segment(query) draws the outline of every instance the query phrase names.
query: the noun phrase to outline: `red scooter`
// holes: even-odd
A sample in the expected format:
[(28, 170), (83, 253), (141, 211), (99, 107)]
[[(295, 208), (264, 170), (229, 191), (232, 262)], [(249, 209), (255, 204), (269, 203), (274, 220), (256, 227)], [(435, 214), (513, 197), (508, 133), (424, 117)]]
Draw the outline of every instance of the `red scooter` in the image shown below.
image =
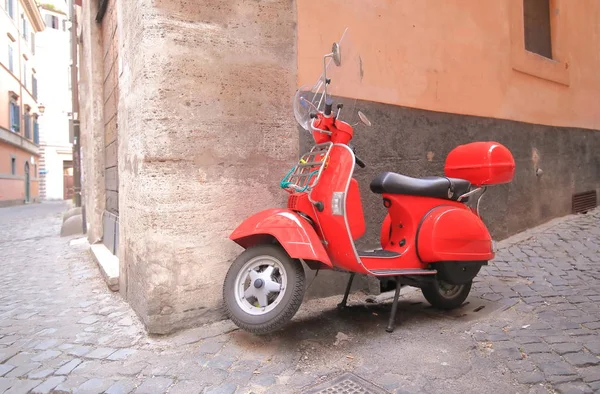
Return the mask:
[[(332, 52), (323, 57), (324, 72), (314, 86), (300, 88), (294, 98), (295, 119), (314, 137), (315, 144), (282, 180), (281, 187), (289, 193), (287, 208), (268, 209), (247, 218), (229, 237), (245, 249), (232, 264), (225, 278), (223, 292), (225, 308), (232, 321), (241, 328), (252, 333), (265, 334), (279, 329), (293, 317), (301, 304), (305, 290), (305, 275), (302, 263), (314, 270), (331, 269), (351, 273), (340, 307), (345, 307), (355, 273), (371, 275), (383, 280), (393, 278), (397, 284), (387, 331), (393, 331), (401, 286), (418, 286), (432, 307), (448, 310), (461, 306), (469, 294), (473, 280), (483, 266), (494, 256), (490, 234), (479, 216), (479, 201), (487, 186), (511, 182), (516, 165), (509, 150), (497, 142), (476, 142), (459, 146), (449, 153), (445, 166), (445, 176), (414, 178), (390, 172), (379, 175), (370, 184), (371, 191), (382, 195), (383, 205), (389, 211), (382, 224), (379, 250), (358, 251), (353, 243), (365, 233), (365, 224), (358, 183), (353, 177), (355, 166), (366, 167), (349, 145), (357, 123), (341, 121), (341, 113), (356, 114), (366, 126), (372, 123), (346, 99), (361, 84), (363, 73), (360, 55), (349, 44), (350, 39), (346, 30), (339, 43), (333, 43)], [(467, 205), (468, 198), (478, 194), (479, 198), (474, 209)], [(339, 83), (349, 79), (348, 91)]]

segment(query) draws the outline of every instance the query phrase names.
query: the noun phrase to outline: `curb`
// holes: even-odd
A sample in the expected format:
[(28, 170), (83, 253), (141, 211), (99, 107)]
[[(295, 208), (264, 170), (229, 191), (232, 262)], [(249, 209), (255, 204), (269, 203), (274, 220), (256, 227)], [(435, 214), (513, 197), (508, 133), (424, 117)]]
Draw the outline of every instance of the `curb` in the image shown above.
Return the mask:
[(119, 291), (119, 259), (109, 251), (103, 243), (99, 243), (90, 245), (90, 251), (99, 268), (104, 280), (111, 291)]

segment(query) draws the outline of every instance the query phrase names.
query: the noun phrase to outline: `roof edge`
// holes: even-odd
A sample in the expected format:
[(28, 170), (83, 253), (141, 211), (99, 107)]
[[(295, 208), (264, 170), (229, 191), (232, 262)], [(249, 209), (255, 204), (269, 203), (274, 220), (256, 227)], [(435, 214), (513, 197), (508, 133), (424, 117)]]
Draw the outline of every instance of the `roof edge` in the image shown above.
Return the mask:
[(22, 0), (23, 5), (25, 6), (25, 10), (32, 24), (32, 25), (36, 32), (42, 32), (45, 28), (45, 23), (40, 12), (37, 4), (35, 0)]

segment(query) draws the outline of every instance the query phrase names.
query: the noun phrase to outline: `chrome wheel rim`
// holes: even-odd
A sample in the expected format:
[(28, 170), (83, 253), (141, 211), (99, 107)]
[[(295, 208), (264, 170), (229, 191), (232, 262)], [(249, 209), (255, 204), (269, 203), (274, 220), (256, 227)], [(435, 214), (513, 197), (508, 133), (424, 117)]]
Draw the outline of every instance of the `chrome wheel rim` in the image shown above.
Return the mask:
[(256, 257), (248, 261), (239, 272), (235, 281), (235, 298), (238, 306), (245, 312), (251, 315), (263, 315), (273, 310), (282, 300), (286, 290), (288, 275), (282, 263), (274, 257), (265, 255)]
[(451, 299), (457, 296), (461, 291), (464, 285), (456, 285), (450, 284), (441, 280), (438, 280), (438, 282), (439, 294), (443, 297), (447, 299)]

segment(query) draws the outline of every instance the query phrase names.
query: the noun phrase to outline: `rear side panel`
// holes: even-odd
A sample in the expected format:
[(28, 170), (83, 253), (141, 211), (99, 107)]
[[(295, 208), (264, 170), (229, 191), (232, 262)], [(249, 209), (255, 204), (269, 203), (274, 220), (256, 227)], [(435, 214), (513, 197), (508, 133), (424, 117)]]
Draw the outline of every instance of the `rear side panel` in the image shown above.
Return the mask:
[(422, 220), (419, 226), (417, 236), (417, 253), (423, 263), (431, 263), (445, 261), (487, 261), (493, 258), (492, 241), (489, 232), (481, 219), (468, 209), (462, 207), (438, 206), (430, 211)]
[(383, 194), (383, 202), (389, 213), (384, 220), (380, 234), (380, 241), (383, 249), (400, 254), (400, 258), (393, 259), (371, 258), (361, 258), (365, 265), (371, 270), (408, 269), (426, 269), (428, 264), (423, 264), (419, 258), (417, 252), (416, 235), (422, 219), (429, 212), (436, 207), (443, 206), (457, 207), (465, 210), (464, 204), (458, 202), (427, 197), (405, 195)]

